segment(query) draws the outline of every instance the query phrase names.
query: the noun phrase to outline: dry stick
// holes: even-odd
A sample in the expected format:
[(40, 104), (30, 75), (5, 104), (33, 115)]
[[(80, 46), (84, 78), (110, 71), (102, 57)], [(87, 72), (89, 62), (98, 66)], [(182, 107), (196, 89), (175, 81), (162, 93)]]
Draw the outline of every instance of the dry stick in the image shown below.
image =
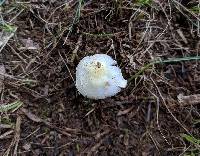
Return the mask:
[(58, 52), (60, 57), (65, 65), (69, 73), (71, 78), (73, 81), (74, 83), (75, 81), (75, 79), (74, 79), (68, 66), (64, 59), (60, 53), (61, 52)]
[(40, 130), (40, 127), (38, 127), (38, 128), (25, 137), (20, 139), (21, 140), (25, 140), (33, 135)]
[[(159, 124), (159, 115), (160, 105), (160, 101), (159, 97), (152, 92), (152, 91), (147, 88), (146, 88), (156, 99), (156, 124), (157, 122), (158, 129), (160, 132), (162, 136), (168, 145), (170, 145), (169, 141), (167, 139), (162, 132)], [(153, 81), (152, 77), (151, 80)]]
[(17, 150), (20, 138), (20, 133), (21, 121), (21, 117), (19, 116), (18, 115), (16, 123), (15, 132), (14, 138), (13, 138), (11, 143), (7, 150), (6, 151), (3, 155), (4, 156), (9, 156), (11, 149), (15, 144), (15, 146), (13, 156), (17, 156)]
[(152, 91), (145, 86), (146, 90), (150, 92), (149, 93), (153, 95), (156, 99), (156, 105), (157, 103), (156, 108), (156, 122), (158, 125), (159, 121), (159, 119), (158, 121), (159, 117), (159, 107), (160, 109), (159, 105), (160, 107), (159, 103), (160, 105), (159, 97), (155, 95)]
[(16, 126), (16, 130), (14, 140), (15, 138), (15, 146), (13, 156), (17, 156), (17, 151), (20, 138), (20, 134), (21, 128), (20, 129), (21, 125), (21, 118), (19, 115), (17, 118)]
[[(1, 135), (0, 136), (0, 140), (4, 139), (8, 136), (14, 132), (14, 130), (9, 130), (11, 131), (8, 131), (4, 133)], [(0, 126), (0, 128), (1, 128), (1, 127)]]
[(154, 144), (156, 148), (159, 153), (160, 156), (160, 151), (158, 145), (159, 147), (159, 144), (157, 140), (152, 136), (150, 132), (147, 132), (147, 133), (150, 137)]
[(168, 105), (167, 105), (165, 100), (164, 97), (163, 97), (161, 92), (160, 91), (160, 90), (154, 81), (152, 81), (158, 92), (160, 97), (161, 97), (161, 98), (163, 102), (163, 103), (168, 111), (174, 119), (186, 132), (191, 135), (191, 134), (181, 123), (175, 116), (169, 108)]
[(15, 50), (10, 44), (6, 44), (11, 48), (11, 52), (13, 52), (13, 54), (17, 56), (23, 63), (27, 64), (27, 61), (17, 52)]
[[(159, 120), (159, 113), (160, 105), (160, 101), (159, 97), (155, 95), (155, 96), (157, 100), (157, 109), (156, 107), (157, 111), (156, 109), (157, 123), (158, 129), (160, 132), (162, 136), (168, 145), (171, 145), (168, 141), (167, 139), (162, 132), (160, 127)], [(155, 86), (157, 90), (159, 89), (156, 84), (154, 80), (150, 77), (151, 80)]]
[[(194, 17), (199, 21), (200, 21), (200, 18), (199, 17), (194, 14), (196, 13), (194, 13), (188, 9), (179, 2), (176, 0), (171, 0), (178, 5), (180, 7), (181, 7), (190, 14)], [(179, 11), (180, 11), (180, 10), (179, 9)]]

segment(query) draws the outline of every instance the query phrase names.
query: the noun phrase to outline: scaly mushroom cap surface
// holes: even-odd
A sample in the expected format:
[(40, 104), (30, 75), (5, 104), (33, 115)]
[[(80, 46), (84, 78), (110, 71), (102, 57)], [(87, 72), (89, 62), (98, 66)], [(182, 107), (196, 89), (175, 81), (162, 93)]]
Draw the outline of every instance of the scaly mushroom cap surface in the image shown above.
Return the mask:
[(87, 56), (82, 59), (79, 63), (76, 69), (76, 87), (81, 94), (86, 97), (93, 99), (104, 99), (104, 98), (113, 96), (122, 90), (121, 89), (121, 88), (125, 88), (127, 84), (127, 80), (124, 79), (122, 75), (121, 70), (120, 68), (116, 66), (117, 64), (118, 63), (109, 56), (105, 54), (96, 54), (92, 56)]

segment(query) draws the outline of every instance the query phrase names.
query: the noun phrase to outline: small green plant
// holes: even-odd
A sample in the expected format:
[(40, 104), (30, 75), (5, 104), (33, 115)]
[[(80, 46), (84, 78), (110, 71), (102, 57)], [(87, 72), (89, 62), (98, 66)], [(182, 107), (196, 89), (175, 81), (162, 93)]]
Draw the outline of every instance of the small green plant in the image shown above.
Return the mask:
[(137, 0), (136, 3), (141, 6), (146, 5), (151, 5), (152, 1), (153, 0)]
[(181, 134), (182, 138), (183, 138), (194, 145), (198, 145), (199, 147), (200, 143), (200, 139), (198, 139), (193, 136), (185, 134)]
[(16, 27), (9, 24), (4, 23), (0, 23), (0, 29), (1, 29), (6, 32), (15, 32), (16, 28)]
[(1, 124), (5, 124), (13, 126), (14, 124), (11, 119), (7, 116), (3, 116), (5, 117), (0, 118), (0, 122)]
[(198, 6), (193, 6), (193, 7), (189, 9), (191, 11), (195, 13), (200, 13), (200, 7)]
[(0, 108), (0, 113), (1, 113), (5, 112), (10, 111), (14, 112), (15, 111), (23, 105), (23, 102), (22, 102), (18, 100), (16, 101), (6, 105), (1, 105)]
[(195, 146), (195, 148), (192, 148), (188, 149), (184, 155), (185, 156), (196, 156), (200, 154), (200, 139), (199, 138), (195, 138), (194, 136), (186, 134), (181, 134), (181, 137), (187, 141), (191, 144)]
[(77, 142), (76, 147), (77, 152), (80, 152), (80, 146)]
[(199, 156), (200, 152), (196, 151), (198, 152), (194, 151), (190, 151), (188, 152), (187, 152), (183, 155), (186, 156)]

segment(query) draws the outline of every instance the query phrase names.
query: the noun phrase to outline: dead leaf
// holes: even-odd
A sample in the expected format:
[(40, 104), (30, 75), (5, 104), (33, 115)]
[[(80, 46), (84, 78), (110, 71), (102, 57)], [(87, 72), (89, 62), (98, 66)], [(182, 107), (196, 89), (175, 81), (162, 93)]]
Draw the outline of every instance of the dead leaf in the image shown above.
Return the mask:
[(126, 114), (130, 112), (133, 108), (133, 106), (129, 108), (124, 110), (120, 110), (117, 114), (117, 116), (125, 115)]
[(39, 122), (37, 123), (43, 122), (43, 120), (37, 116), (33, 114), (26, 109), (22, 108), (21, 111), (30, 119), (35, 122)]
[(30, 38), (26, 39), (22, 39), (22, 41), (24, 45), (24, 47), (19, 48), (21, 49), (26, 49), (31, 50), (35, 50), (39, 49), (39, 45), (36, 43)]

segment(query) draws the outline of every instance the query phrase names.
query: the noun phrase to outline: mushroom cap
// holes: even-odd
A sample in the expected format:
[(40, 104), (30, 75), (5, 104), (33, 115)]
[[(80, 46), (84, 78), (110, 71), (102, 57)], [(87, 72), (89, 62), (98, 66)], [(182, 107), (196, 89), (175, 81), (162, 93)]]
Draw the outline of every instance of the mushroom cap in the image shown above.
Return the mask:
[(118, 63), (109, 56), (105, 54), (96, 54), (92, 56), (87, 56), (82, 59), (79, 63), (76, 69), (76, 87), (81, 94), (86, 97), (93, 99), (104, 99), (104, 98), (113, 96), (122, 90), (121, 89), (121, 88), (125, 88), (127, 84), (127, 80), (124, 79), (122, 75), (121, 70), (120, 68), (116, 66), (117, 64)]

